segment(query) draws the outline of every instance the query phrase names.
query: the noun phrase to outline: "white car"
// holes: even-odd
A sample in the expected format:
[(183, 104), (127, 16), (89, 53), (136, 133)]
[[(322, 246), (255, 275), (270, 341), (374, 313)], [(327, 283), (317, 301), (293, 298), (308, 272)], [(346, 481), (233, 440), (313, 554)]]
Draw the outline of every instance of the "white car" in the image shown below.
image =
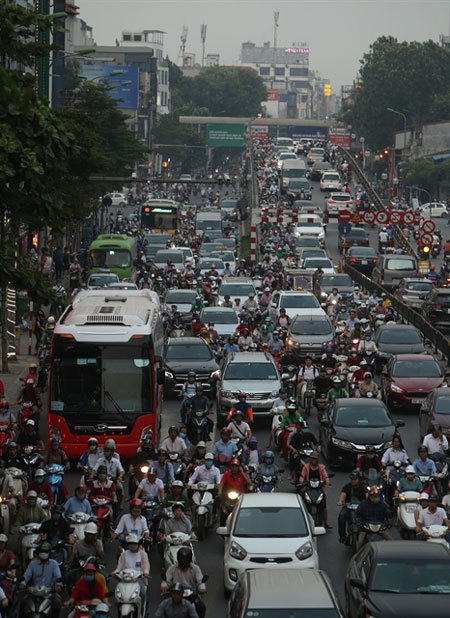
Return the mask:
[(342, 191), (342, 184), (340, 176), (338, 172), (332, 171), (328, 171), (323, 174), (320, 180), (320, 191)]
[(110, 197), (112, 202), (111, 206), (114, 207), (118, 207), (122, 208), (126, 206), (127, 202), (127, 199), (125, 195), (121, 193), (111, 193), (106, 195)]
[(320, 244), (323, 248), (325, 241), (325, 228), (320, 217), (316, 215), (302, 215), (298, 217), (298, 220), (294, 229), (294, 234), (296, 237), (305, 236), (310, 236), (318, 238)]
[(201, 321), (206, 325), (213, 321), (214, 327), (219, 336), (224, 337), (234, 335), (239, 324), (238, 318), (236, 313), (232, 308), (212, 306), (214, 307), (206, 307), (201, 311), (200, 316)]
[(281, 308), (284, 308), (288, 317), (292, 319), (297, 315), (323, 315), (324, 313), (317, 298), (312, 292), (306, 291), (299, 291), (285, 291), (275, 292), (269, 307), (269, 314), (275, 323), (277, 319)]
[(317, 569), (319, 561), (315, 536), (325, 534), (324, 527), (314, 527), (312, 520), (304, 505), (301, 497), (294, 493), (243, 493), (233, 512), (228, 518), (225, 526), (217, 528), (217, 533), (225, 537), (224, 556), (224, 586), (226, 593), (231, 592), (241, 574), (248, 570), (261, 568), (270, 569), (284, 568), (295, 569), (312, 568)]
[(335, 215), (337, 216), (340, 209), (344, 208), (347, 209), (351, 209), (353, 206), (353, 200), (350, 194), (346, 193), (332, 193), (328, 199), (326, 203), (329, 216)]
[(283, 166), (283, 162), (287, 160), (296, 160), (298, 159), (297, 155), (293, 152), (282, 152), (278, 155), (277, 159), (277, 163), (278, 169), (280, 169), (281, 170)]
[(240, 300), (241, 307), (249, 297), (250, 292), (256, 295), (255, 287), (252, 279), (243, 277), (229, 277), (223, 279), (217, 295), (217, 305), (222, 306), (227, 295), (230, 296), (231, 303), (238, 297)]
[(108, 270), (98, 270), (98, 271), (90, 275), (87, 282), (87, 289), (94, 289), (104, 287), (108, 287), (112, 284), (116, 283), (120, 283), (120, 279), (116, 273), (113, 273)]
[(218, 275), (222, 274), (225, 267), (224, 262), (219, 258), (212, 258), (208, 257), (204, 257), (200, 258), (196, 266), (196, 269), (200, 269), (201, 275), (203, 276), (210, 271), (213, 265), (214, 265), (216, 271)]
[(427, 219), (431, 217), (432, 218), (440, 217), (444, 218), (448, 218), (449, 213), (445, 204), (437, 202), (433, 202), (429, 203), (421, 205), (420, 212), (421, 216)]
[(320, 266), (325, 274), (334, 274), (335, 272), (331, 261), (327, 258), (314, 257), (310, 257), (303, 260), (301, 264), (301, 268), (312, 273)]
[(325, 151), (323, 148), (316, 147), (312, 147), (309, 151), (307, 157), (307, 161), (308, 165), (312, 165), (314, 162), (321, 161), (321, 163), (324, 159)]

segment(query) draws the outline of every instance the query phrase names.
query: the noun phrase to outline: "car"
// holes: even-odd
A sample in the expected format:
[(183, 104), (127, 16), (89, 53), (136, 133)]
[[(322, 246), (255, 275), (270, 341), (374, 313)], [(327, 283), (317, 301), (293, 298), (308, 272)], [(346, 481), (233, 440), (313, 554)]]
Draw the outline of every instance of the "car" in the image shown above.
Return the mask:
[(345, 261), (352, 267), (366, 275), (370, 276), (375, 265), (378, 259), (376, 251), (372, 247), (358, 246), (352, 246), (346, 251)]
[(189, 263), (193, 266), (195, 261), (193, 252), (191, 248), (189, 247), (178, 247), (176, 248), (183, 252), (184, 257), (184, 261), (186, 265)]
[(312, 236), (317, 237), (321, 246), (324, 246), (325, 242), (325, 228), (320, 217), (316, 215), (302, 215), (298, 217), (298, 220), (294, 228), (294, 236)]
[(217, 418), (219, 424), (224, 423), (230, 410), (238, 401), (238, 393), (242, 391), (247, 393), (247, 402), (251, 405), (255, 420), (259, 418), (271, 418), (270, 410), (278, 394), (281, 384), (279, 373), (272, 355), (264, 352), (235, 352), (227, 356), (220, 372), (220, 380), (217, 385)]
[(345, 209), (351, 210), (353, 206), (353, 200), (349, 193), (332, 193), (326, 201), (326, 206), (330, 217), (331, 216), (338, 216), (340, 210)]
[(166, 292), (163, 303), (163, 311), (170, 314), (172, 305), (176, 305), (178, 311), (182, 314), (190, 313), (192, 305), (195, 301), (198, 292), (194, 289), (182, 289), (172, 288)]
[(251, 569), (243, 573), (234, 587), (228, 607), (227, 618), (235, 618), (239, 616), (259, 616), (269, 618), (274, 618), (305, 615), (309, 618), (344, 618), (337, 596), (328, 577), (324, 571), (313, 569), (290, 569), (278, 568), (276, 569)]
[(420, 208), (420, 215), (426, 219), (440, 217), (448, 219), (449, 215), (449, 212), (445, 204), (440, 202), (432, 202), (423, 204)]
[(185, 260), (184, 253), (179, 249), (159, 249), (156, 253), (153, 259), (153, 264), (155, 268), (160, 269), (164, 269), (169, 261), (172, 263), (179, 272), (184, 272), (185, 264)]
[(219, 259), (225, 264), (229, 264), (232, 271), (234, 271), (236, 264), (236, 257), (233, 251), (226, 250), (222, 251), (214, 251), (209, 254), (210, 259)]
[(402, 279), (417, 276), (418, 272), (418, 264), (416, 258), (410, 255), (387, 254), (380, 255), (377, 263), (372, 272), (372, 280), (390, 291), (394, 290)]
[(127, 203), (127, 199), (125, 195), (122, 193), (117, 192), (113, 192), (106, 195), (105, 197), (109, 197), (110, 198), (112, 203), (111, 206), (113, 207), (117, 207), (121, 208), (125, 207)]
[(380, 326), (376, 331), (374, 340), (379, 352), (377, 359), (378, 366), (388, 361), (393, 355), (400, 354), (423, 354), (425, 351), (424, 342), (420, 332), (414, 325), (404, 324), (389, 323)]
[(288, 183), (286, 190), (286, 194), (294, 197), (295, 198), (299, 196), (306, 200), (312, 200), (312, 188), (308, 180), (303, 180), (291, 179)]
[(173, 237), (169, 234), (144, 234), (144, 246), (143, 250), (147, 258), (154, 258), (158, 250), (165, 249), (169, 241), (170, 243)]
[(309, 257), (322, 257), (326, 258), (328, 257), (326, 252), (324, 249), (316, 248), (312, 248), (307, 247), (303, 248), (299, 251), (298, 256), (299, 261), (301, 261)]
[(408, 409), (418, 410), (429, 393), (435, 388), (439, 388), (446, 385), (446, 375), (437, 361), (432, 355), (422, 354), (399, 354), (391, 357), (388, 361), (386, 369), (382, 371), (382, 388), (384, 399), (390, 410), (403, 409)]
[(130, 282), (120, 281), (118, 282), (114, 281), (113, 283), (109, 283), (107, 286), (108, 288), (122, 290), (137, 290), (138, 286), (134, 283)]
[(227, 249), (232, 251), (236, 250), (237, 243), (237, 239), (234, 237), (223, 238), (221, 237), (216, 237), (212, 243), (215, 251)]
[(214, 265), (216, 272), (221, 275), (225, 267), (224, 263), (221, 259), (217, 258), (205, 257), (201, 257), (196, 265), (196, 269), (200, 269), (202, 276), (204, 276), (206, 272), (210, 271), (213, 265)]
[(317, 313), (313, 315), (297, 315), (291, 322), (286, 339), (287, 345), (293, 348), (298, 356), (302, 358), (308, 355), (314, 358), (320, 358), (324, 345), (334, 342), (334, 332), (332, 324), (329, 318), (321, 308), (321, 313)]
[(306, 247), (311, 248), (320, 248), (320, 245), (318, 237), (306, 236), (298, 236), (295, 240), (296, 251), (298, 254), (301, 249)]
[(419, 413), (419, 427), (421, 442), (423, 441), (424, 436), (431, 432), (433, 423), (441, 425), (443, 434), (450, 440), (450, 390), (448, 387), (434, 388), (423, 403)]
[(331, 261), (327, 258), (323, 258), (317, 257), (319, 258), (307, 258), (303, 260), (300, 267), (306, 271), (315, 272), (320, 265), (324, 273), (328, 274), (332, 274), (335, 272)]
[(333, 290), (335, 288), (337, 289), (339, 294), (344, 297), (347, 294), (353, 294), (354, 290), (354, 284), (350, 276), (344, 273), (335, 273), (333, 274), (324, 274), (317, 283), (316, 290), (316, 294), (321, 302), (325, 302), (325, 301)]
[(324, 159), (325, 154), (325, 150), (323, 148), (313, 147), (309, 150), (307, 157), (307, 161), (308, 165), (313, 165), (313, 163), (318, 162), (322, 162)]
[(240, 299), (240, 304), (243, 305), (248, 298), (250, 293), (254, 293), (256, 297), (256, 291), (252, 279), (241, 277), (228, 277), (223, 279), (217, 294), (216, 304), (219, 306), (223, 305), (226, 295), (230, 296), (231, 302), (238, 298)]
[(281, 170), (283, 166), (283, 162), (289, 160), (295, 160), (299, 157), (293, 152), (281, 152), (277, 157), (277, 165), (279, 170)]
[(297, 209), (299, 215), (314, 215), (318, 217), (322, 220), (324, 215), (323, 210), (318, 206), (313, 205), (312, 202), (301, 200), (299, 200), (294, 202), (293, 206), (294, 210)]
[(225, 198), (221, 200), (220, 204), (221, 210), (225, 211), (227, 214), (231, 214), (235, 210), (238, 208), (240, 201), (240, 197), (235, 196), (237, 197), (225, 197)]
[(448, 614), (450, 585), (450, 552), (444, 545), (430, 542), (392, 540), (388, 542), (383, 541), (367, 543), (360, 551), (352, 557), (348, 567), (345, 582), (345, 595), (347, 606), (347, 617), (352, 618), (359, 618), (363, 616), (375, 618), (442, 618)]
[(430, 293), (433, 288), (433, 282), (428, 279), (409, 277), (411, 278), (405, 278), (400, 281), (397, 288), (394, 293), (394, 294), (400, 301), (413, 308), (420, 309), (425, 301), (425, 297)]
[(189, 181), (193, 179), (192, 178), (191, 174), (184, 173), (186, 174), (181, 174), (179, 177), (179, 181), (181, 182), (185, 181)]
[(347, 248), (355, 246), (362, 247), (369, 247), (369, 236), (366, 230), (359, 228), (353, 227), (345, 235), (341, 234), (339, 235), (338, 244), (338, 249), (341, 254), (343, 251), (343, 246), (344, 240), (347, 244)]
[(275, 323), (277, 319), (281, 308), (284, 308), (289, 318), (293, 318), (297, 315), (321, 315), (325, 314), (316, 297), (312, 292), (306, 291), (280, 291), (274, 293), (269, 308), (269, 314)]
[(179, 337), (175, 338), (169, 337), (165, 347), (164, 358), (165, 381), (164, 385), (165, 395), (168, 396), (175, 391), (181, 391), (182, 387), (187, 380), (189, 371), (194, 370), (196, 374), (196, 381), (202, 385), (205, 394), (213, 395), (215, 391), (215, 378), (213, 377), (218, 370), (219, 366), (209, 345), (202, 338), (196, 337)]
[(387, 407), (381, 400), (374, 398), (342, 398), (331, 402), (321, 420), (319, 441), (322, 446), (321, 453), (332, 466), (355, 467), (357, 457), (364, 453), (367, 445), (372, 445), (380, 456), (392, 445), (392, 439), (398, 427), (405, 425), (402, 421), (394, 422)]
[(423, 317), (435, 327), (450, 327), (450, 288), (442, 288), (434, 287), (428, 295), (422, 307), (422, 311)]
[(324, 172), (333, 170), (331, 163), (322, 161), (315, 161), (312, 165), (309, 175), (309, 180), (320, 180)]
[(90, 275), (87, 282), (87, 289), (93, 289), (101, 287), (108, 287), (112, 284), (116, 283), (120, 283), (120, 279), (116, 273), (113, 273), (106, 269), (101, 269), (96, 272)]
[(320, 180), (320, 191), (342, 191), (342, 184), (341, 180), (340, 175), (337, 171), (326, 171), (322, 176)]
[[(252, 569), (301, 569), (318, 568), (318, 555), (315, 536), (326, 533), (324, 527), (314, 527), (310, 516), (305, 507), (302, 499), (298, 494), (284, 492), (264, 493), (249, 493), (241, 495), (232, 514), (228, 518), (226, 525), (218, 528), (217, 533), (225, 537), (224, 552), (224, 588), (227, 593), (232, 591), (240, 576), (246, 571)], [(277, 618), (281, 615), (277, 611)]]
[(229, 336), (234, 334), (239, 324), (238, 318), (236, 313), (232, 308), (226, 307), (219, 307), (215, 306), (213, 307), (206, 307), (201, 311), (200, 316), (201, 321), (206, 325), (211, 322), (214, 322), (214, 327), (219, 336), (224, 337)]

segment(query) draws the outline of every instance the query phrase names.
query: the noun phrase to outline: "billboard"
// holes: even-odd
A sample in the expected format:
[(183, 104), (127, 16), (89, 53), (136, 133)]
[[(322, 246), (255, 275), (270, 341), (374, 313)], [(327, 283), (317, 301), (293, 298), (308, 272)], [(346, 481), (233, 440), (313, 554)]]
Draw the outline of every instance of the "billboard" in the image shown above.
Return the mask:
[(250, 127), (251, 129), (251, 134), (252, 138), (267, 138), (269, 135), (269, 127), (266, 125), (254, 125)]
[(80, 77), (85, 78), (88, 82), (102, 84), (112, 89), (107, 91), (109, 97), (117, 101), (117, 107), (123, 109), (136, 109), (138, 105), (139, 77), (139, 71), (138, 67), (129, 66), (93, 65), (83, 65), (80, 69)]
[(318, 126), (306, 126), (290, 126), (288, 129), (288, 136), (293, 139), (305, 138), (316, 139), (322, 139), (326, 140), (328, 137), (328, 127)]
[(211, 147), (242, 147), (245, 142), (245, 138), (246, 126), (243, 124), (206, 124), (206, 137), (207, 145)]
[(267, 101), (277, 101), (279, 97), (279, 91), (275, 89), (266, 89), (267, 91)]

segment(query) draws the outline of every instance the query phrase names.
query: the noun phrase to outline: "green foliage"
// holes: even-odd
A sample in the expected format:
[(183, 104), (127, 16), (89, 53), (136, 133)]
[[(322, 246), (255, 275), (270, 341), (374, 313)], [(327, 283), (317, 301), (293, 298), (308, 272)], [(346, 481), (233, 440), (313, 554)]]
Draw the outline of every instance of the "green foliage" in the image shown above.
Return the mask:
[(432, 193), (434, 184), (443, 181), (450, 182), (450, 160), (448, 159), (440, 163), (436, 164), (429, 159), (421, 159), (402, 165), (402, 176), (407, 180), (407, 184), (413, 186), (418, 186)]
[(448, 101), (450, 77), (450, 51), (431, 41), (419, 42), (398, 42), (396, 38), (383, 36), (379, 38), (371, 45), (369, 53), (365, 54), (361, 60), (360, 79), (360, 87), (352, 106), (344, 110), (341, 116), (355, 128), (367, 141), (372, 148), (379, 149), (392, 143), (392, 132), (403, 129), (403, 118), (386, 110), (390, 107), (405, 114), (409, 125), (445, 119), (450, 119), (450, 106), (445, 107), (445, 101)]
[(56, 293), (52, 289), (51, 285), (46, 277), (37, 269), (35, 264), (29, 256), (24, 254), (16, 255), (14, 244), (6, 240), (4, 243), (0, 243), (0, 253), (2, 257), (0, 261), (0, 288), (12, 287), (18, 290), (28, 290), (28, 297), (34, 302), (38, 304), (47, 304), (56, 297)]
[(187, 147), (179, 148), (181, 147), (170, 148), (170, 146), (159, 147), (157, 151), (166, 158), (170, 157), (172, 161), (176, 161), (180, 164), (182, 172), (189, 172), (193, 169), (204, 166), (206, 161), (205, 139), (193, 128), (186, 125), (180, 125), (177, 118), (169, 115), (162, 115), (159, 120), (153, 131), (153, 139), (155, 144), (163, 144), (184, 145)]

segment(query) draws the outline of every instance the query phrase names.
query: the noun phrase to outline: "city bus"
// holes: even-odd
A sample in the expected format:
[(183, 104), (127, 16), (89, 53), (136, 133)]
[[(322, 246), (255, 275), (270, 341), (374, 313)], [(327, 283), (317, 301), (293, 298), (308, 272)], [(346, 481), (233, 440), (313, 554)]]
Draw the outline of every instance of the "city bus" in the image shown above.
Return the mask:
[(144, 436), (151, 435), (155, 445), (158, 438), (164, 373), (161, 367), (163, 350), (163, 329), (159, 299), (156, 293), (149, 290), (104, 289), (81, 291), (65, 311), (56, 325), (51, 348), (48, 397), (48, 440), (56, 436), (61, 442), (61, 447), (71, 459), (79, 458), (86, 449), (89, 437), (95, 436), (102, 445), (109, 438), (114, 438), (120, 456), (128, 458), (134, 455)]
[(89, 274), (95, 273), (99, 270), (105, 271), (105, 269), (117, 274), (120, 279), (131, 279), (134, 271), (134, 264), (136, 257), (136, 240), (126, 235), (120, 234), (105, 234), (99, 236), (91, 244), (89, 248)]
[(142, 206), (141, 215), (141, 227), (151, 230), (155, 233), (169, 233), (174, 234), (179, 226), (179, 205), (176, 201), (168, 199), (150, 199)]

